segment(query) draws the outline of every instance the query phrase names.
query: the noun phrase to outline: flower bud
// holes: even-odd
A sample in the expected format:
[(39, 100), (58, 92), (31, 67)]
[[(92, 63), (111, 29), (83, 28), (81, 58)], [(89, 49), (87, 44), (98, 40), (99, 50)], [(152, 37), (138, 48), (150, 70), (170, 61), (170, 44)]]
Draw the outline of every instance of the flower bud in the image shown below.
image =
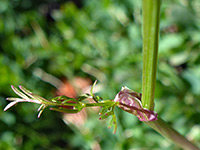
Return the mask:
[(140, 121), (152, 121), (157, 120), (157, 113), (155, 113), (155, 112), (142, 107), (141, 100), (141, 98), (142, 94), (140, 93), (135, 92), (130, 89), (126, 87), (122, 87), (121, 91), (117, 94), (114, 100), (115, 102), (119, 102), (118, 107), (119, 107), (125, 111), (126, 111), (136, 116), (137, 116)]

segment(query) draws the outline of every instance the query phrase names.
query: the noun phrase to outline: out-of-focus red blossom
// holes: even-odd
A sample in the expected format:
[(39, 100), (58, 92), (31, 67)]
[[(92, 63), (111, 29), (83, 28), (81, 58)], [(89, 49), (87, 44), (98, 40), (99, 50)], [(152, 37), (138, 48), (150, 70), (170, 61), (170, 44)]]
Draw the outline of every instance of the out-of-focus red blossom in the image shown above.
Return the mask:
[(63, 83), (56, 92), (55, 94), (58, 95), (64, 95), (72, 98), (76, 98), (78, 93), (82, 93), (89, 92), (86, 90), (91, 88), (90, 87), (92, 83), (91, 79), (87, 78), (76, 77), (71, 81), (69, 81), (66, 79), (63, 80)]
[(76, 77), (74, 81), (74, 86), (75, 84), (76, 88), (80, 89), (82, 93), (90, 92), (88, 90), (92, 89), (90, 87), (92, 84), (92, 80), (88, 78), (86, 78)]
[(121, 91), (117, 94), (114, 100), (114, 101), (119, 102), (119, 104), (118, 106), (125, 111), (126, 111), (133, 114), (133, 115), (137, 116), (140, 121), (152, 121), (157, 120), (157, 113), (154, 112), (142, 107), (141, 100), (141, 98), (142, 94), (135, 92), (126, 87), (122, 87)]
[[(76, 98), (78, 92), (82, 92), (83, 94), (84, 89), (91, 86), (92, 82), (91, 80), (87, 78), (76, 77), (71, 81), (69, 83), (69, 81), (65, 79), (63, 82), (63, 83), (55, 93), (57, 96), (61, 96), (62, 95), (67, 96), (72, 98)], [(68, 124), (72, 124), (79, 128), (84, 124), (87, 119), (87, 113), (85, 109), (84, 109), (79, 112), (74, 114), (69, 114), (65, 113), (63, 117), (63, 120)], [(73, 108), (74, 107), (67, 106), (67, 109)], [(72, 103), (74, 102), (69, 102)]]
[[(72, 98), (76, 98), (80, 93), (89, 93), (91, 88), (92, 82), (92, 80), (88, 78), (74, 77), (76, 78), (72, 79), (74, 80), (69, 82), (69, 81), (65, 79), (63, 82), (63, 83), (55, 93), (57, 96), (61, 96), (62, 95), (67, 96)], [(63, 119), (66, 124), (70, 124), (76, 126), (80, 131), (84, 131), (83, 135), (84, 134), (88, 134), (86, 133), (90, 131), (90, 130), (85, 128), (84, 125), (86, 121), (88, 116), (87, 112), (85, 108), (79, 112), (74, 114), (70, 114), (66, 113), (63, 115)], [(98, 142), (94, 140), (94, 143), (90, 143), (93, 145), (91, 145), (92, 150), (100, 150), (101, 148)], [(70, 108), (69, 106), (68, 109)]]
[[(86, 78), (76, 77), (71, 81), (69, 81), (66, 79), (63, 80), (63, 83), (55, 93), (56, 96), (60, 96), (62, 95), (67, 96), (72, 98), (76, 98), (78, 93), (85, 93), (85, 90), (90, 88), (89, 87), (91, 86), (92, 82), (89, 78)], [(73, 107), (71, 106), (60, 106), (68, 109), (73, 109)], [(75, 103), (76, 102), (68, 101), (71, 103)], [(72, 114), (75, 115), (80, 113), (75, 113), (77, 114)]]
[(64, 120), (66, 124), (72, 124), (76, 126), (78, 128), (82, 128), (82, 127), (87, 119), (87, 113), (85, 109), (81, 110), (80, 112), (73, 114), (69, 114), (65, 113), (63, 116), (63, 120)]
[(72, 98), (76, 98), (76, 93), (75, 89), (68, 80), (65, 79), (63, 82), (63, 83), (55, 93), (57, 96), (61, 96), (62, 95), (67, 96)]

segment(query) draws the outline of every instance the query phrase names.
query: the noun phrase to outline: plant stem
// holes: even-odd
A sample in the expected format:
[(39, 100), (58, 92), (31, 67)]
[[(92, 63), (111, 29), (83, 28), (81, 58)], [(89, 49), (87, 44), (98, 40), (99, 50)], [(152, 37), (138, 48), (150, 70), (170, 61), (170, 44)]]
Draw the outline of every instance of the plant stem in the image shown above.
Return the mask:
[[(142, 89), (142, 103), (143, 107), (148, 109), (149, 110), (153, 110), (154, 108), (154, 96), (156, 77), (157, 60), (158, 46), (159, 25), (160, 5), (160, 0), (143, 0), (143, 8), (142, 6), (143, 12), (143, 68)], [(199, 148), (194, 145), (172, 128), (164, 121), (160, 118), (157, 119), (159, 120), (147, 122), (145, 123), (165, 137), (171, 140), (175, 144), (176, 144), (186, 150), (199, 150)]]
[(171, 140), (172, 142), (185, 150), (199, 150), (199, 148), (194, 145), (183, 136), (177, 132), (177, 131), (172, 128), (164, 121), (160, 118), (157, 119), (159, 120), (147, 122), (145, 123), (147, 124), (152, 128), (158, 132), (165, 137)]
[(85, 103), (85, 107), (89, 107), (102, 106), (106, 106), (111, 105), (109, 106), (114, 105), (116, 105), (118, 103), (111, 100), (103, 100), (105, 101), (101, 101), (98, 103)]
[(143, 7), (142, 5), (143, 13), (143, 69), (142, 88), (142, 103), (143, 107), (148, 109), (149, 110), (153, 110), (154, 108), (154, 96), (155, 86), (157, 62), (158, 44), (159, 22), (160, 8), (160, 0), (143, 0)]

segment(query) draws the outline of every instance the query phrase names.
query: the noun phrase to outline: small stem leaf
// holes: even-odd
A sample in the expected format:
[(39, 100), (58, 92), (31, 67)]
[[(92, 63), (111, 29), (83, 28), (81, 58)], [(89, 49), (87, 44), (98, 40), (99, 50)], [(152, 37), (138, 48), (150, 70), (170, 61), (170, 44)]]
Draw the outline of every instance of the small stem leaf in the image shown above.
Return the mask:
[(99, 100), (99, 97), (96, 97), (93, 92), (93, 90), (97, 82), (97, 81), (96, 79), (92, 86), (90, 92), (91, 95), (93, 99), (97, 104)]
[(41, 102), (41, 103), (46, 102), (48, 103), (49, 101), (46, 99), (36, 94), (33, 94), (33, 93), (22, 86), (19, 86), (20, 89), (27, 95), (33, 99)]
[(53, 98), (50, 100), (60, 101), (70, 99), (70, 97), (64, 96), (58, 96)]
[(19, 102), (15, 101), (14, 101), (10, 103), (4, 108), (4, 111), (8, 110), (10, 108)]
[(113, 125), (113, 133), (116, 133), (117, 127), (116, 121), (116, 117), (114, 113), (114, 110), (115, 106), (119, 103), (113, 103), (111, 106), (107, 105), (109, 106), (104, 106), (101, 110), (99, 114), (100, 114), (100, 119), (99, 117), (100, 120), (108, 118), (109, 116), (113, 116), (112, 117), (108, 126), (108, 128), (111, 128)]
[(19, 86), (20, 89), (27, 95), (34, 100), (41, 102), (42, 103), (47, 102), (49, 101), (40, 96), (32, 93), (32, 92), (28, 90), (22, 86)]
[(90, 92), (91, 96), (94, 97), (93, 90), (96, 85), (97, 81), (96, 79), (92, 86)]
[(34, 99), (35, 99), (41, 102), (41, 103), (45, 103), (51, 105), (52, 103), (52, 102), (38, 95), (34, 94), (32, 94)]
[(37, 111), (39, 112), (44, 106), (44, 104), (40, 105), (40, 106)]
[(99, 115), (105, 114), (108, 110), (110, 107), (111, 106), (106, 106), (102, 107), (102, 108), (99, 113)]
[(60, 104), (63, 105), (70, 103), (74, 103), (73, 102), (77, 103), (78, 101), (72, 98), (65, 100)]
[(90, 97), (90, 94), (85, 93), (85, 94), (78, 97), (78, 101), (82, 101)]
[(65, 109), (61, 107), (58, 108), (50, 108), (50, 110), (61, 112), (66, 113), (78, 113), (80, 111), (76, 109)]
[(41, 115), (44, 110), (48, 105), (43, 104), (39, 107), (38, 112), (39, 110), (38, 117), (39, 119)]
[(112, 119), (114, 119), (113, 116), (112, 117), (109, 123), (108, 128), (111, 128), (113, 125), (114, 120)]
[(113, 133), (115, 134), (117, 130), (116, 116), (113, 114), (112, 116), (112, 120), (111, 118), (109, 125), (108, 126), (108, 128), (111, 128), (113, 125)]
[(70, 101), (78, 102), (78, 100), (76, 100), (76, 99), (65, 96), (57, 96), (59, 97), (52, 98), (51, 101), (53, 102), (57, 102), (60, 103), (58, 102), (64, 103)]
[(113, 115), (113, 133), (115, 134), (117, 130), (117, 126), (116, 117), (117, 116)]
[(20, 89), (27, 95), (33, 99), (40, 101), (41, 103), (45, 102), (49, 103), (47, 102), (51, 102), (46, 99), (36, 94), (33, 94), (33, 93), (22, 86), (19, 86)]
[(25, 94), (28, 93), (33, 93), (31, 91), (20, 85), (18, 86)]
[(25, 99), (29, 99), (29, 98), (15, 87), (12, 85), (11, 86), (12, 90), (19, 96)]
[(24, 86), (19, 85), (20, 90), (21, 90), (28, 96), (32, 98), (33, 98), (32, 92), (23, 87)]
[(6, 100), (11, 101), (26, 101), (26, 100), (19, 98), (9, 97), (7, 98), (6, 99)]
[(99, 119), (101, 120), (104, 119), (108, 118), (109, 116), (114, 114), (113, 111), (109, 111), (105, 113), (106, 114), (101, 115)]
[(96, 100), (99, 101), (103, 99), (99, 96), (96, 96)]

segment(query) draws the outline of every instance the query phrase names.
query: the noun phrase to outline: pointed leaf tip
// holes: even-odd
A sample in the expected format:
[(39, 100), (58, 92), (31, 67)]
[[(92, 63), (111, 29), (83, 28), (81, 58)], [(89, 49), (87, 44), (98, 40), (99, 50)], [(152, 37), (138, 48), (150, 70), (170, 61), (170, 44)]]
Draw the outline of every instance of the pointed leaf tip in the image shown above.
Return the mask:
[(15, 92), (15, 88), (16, 89), (14, 85), (11, 85), (12, 90)]
[(16, 101), (14, 101), (10, 103), (4, 108), (4, 111), (6, 111), (13, 106), (19, 102)]
[(19, 85), (17, 86), (21, 89), (25, 88), (21, 85)]

